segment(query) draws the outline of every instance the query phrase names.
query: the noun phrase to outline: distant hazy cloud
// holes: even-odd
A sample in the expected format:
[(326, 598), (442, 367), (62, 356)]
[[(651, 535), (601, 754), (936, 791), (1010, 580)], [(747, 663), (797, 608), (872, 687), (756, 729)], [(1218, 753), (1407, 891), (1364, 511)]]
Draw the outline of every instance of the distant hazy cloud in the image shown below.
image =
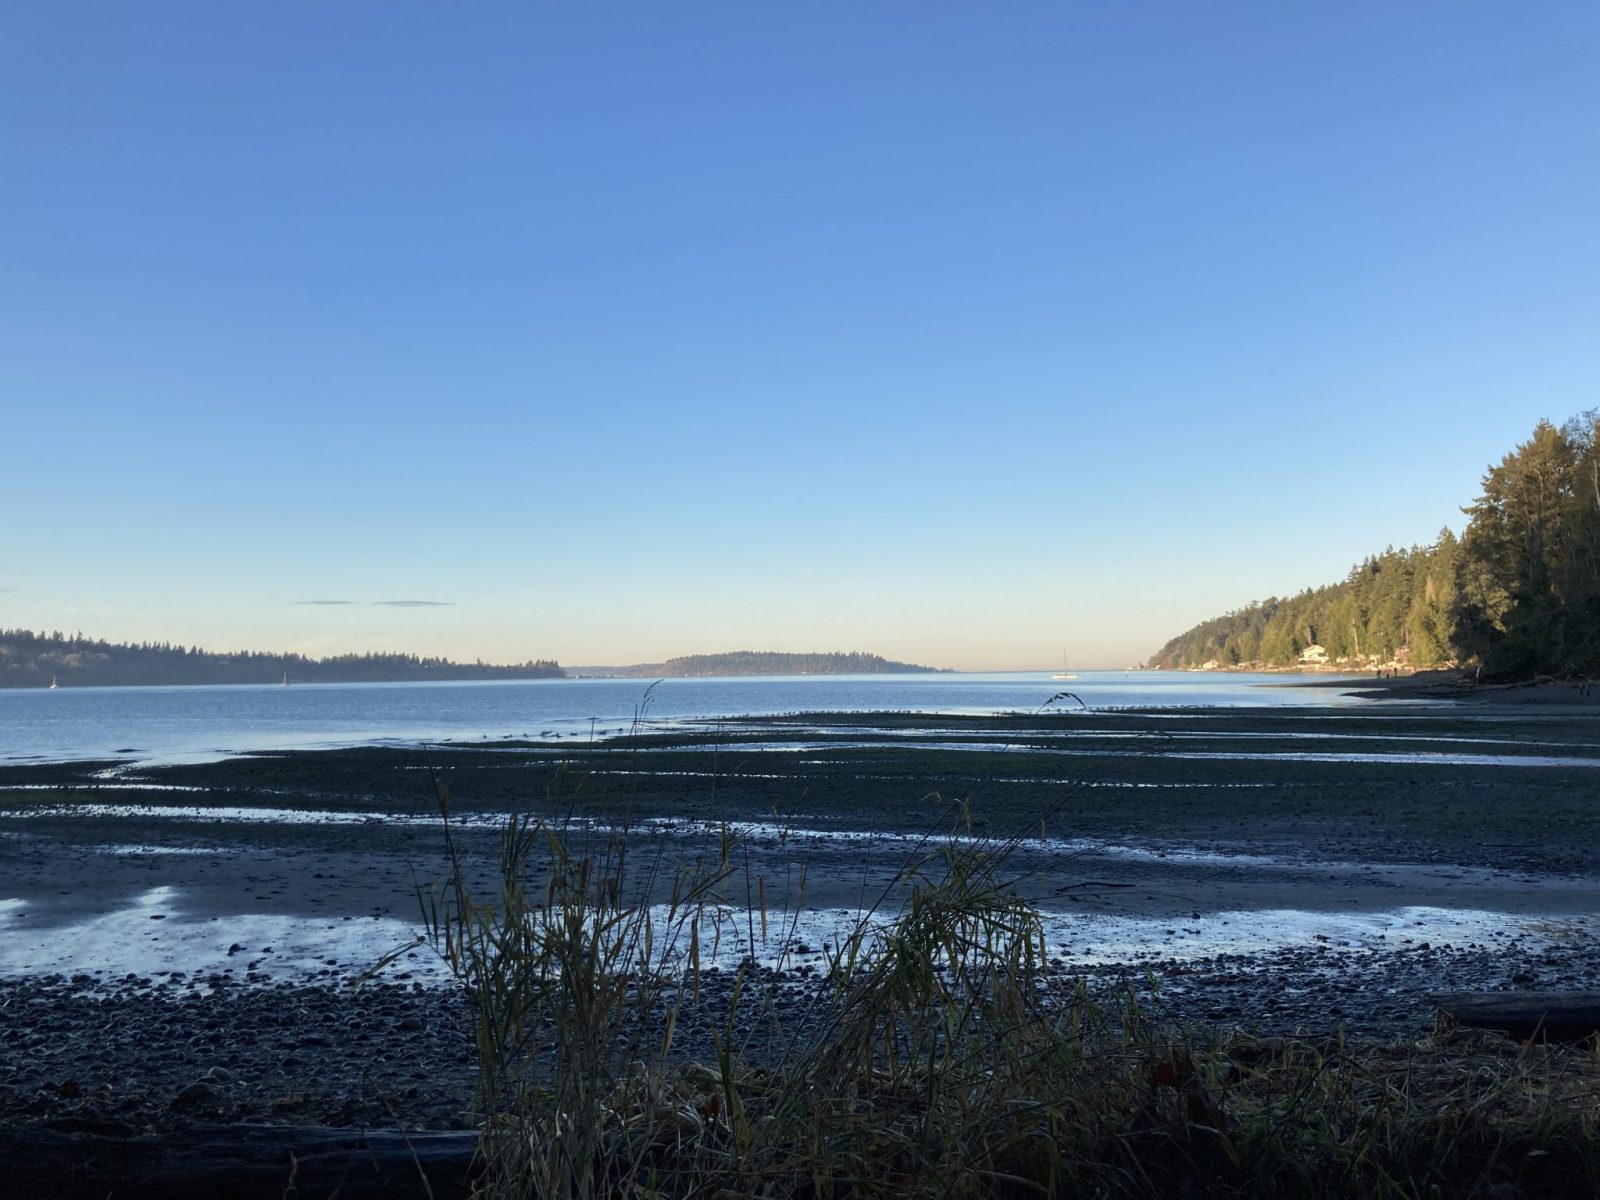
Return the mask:
[(356, 603), (355, 601), (338, 599), (310, 599), (292, 602), (298, 605), (333, 606), (350, 605)]

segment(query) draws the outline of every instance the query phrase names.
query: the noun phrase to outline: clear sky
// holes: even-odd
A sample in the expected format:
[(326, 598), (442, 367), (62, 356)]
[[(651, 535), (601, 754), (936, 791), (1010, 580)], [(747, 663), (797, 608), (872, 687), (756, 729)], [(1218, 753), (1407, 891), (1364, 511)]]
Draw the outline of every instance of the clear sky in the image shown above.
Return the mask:
[(1549, 418), (1600, 405), (1600, 4), (1587, 3), (638, 3), (9, 3), (0, 25), (0, 625), (310, 653), (395, 648), (497, 661), (630, 662), (717, 649), (859, 650), (957, 668), (1122, 665), (1199, 620), (1265, 596), (1332, 581), (1384, 545), (1427, 542), (1474, 497), (1484, 467)]

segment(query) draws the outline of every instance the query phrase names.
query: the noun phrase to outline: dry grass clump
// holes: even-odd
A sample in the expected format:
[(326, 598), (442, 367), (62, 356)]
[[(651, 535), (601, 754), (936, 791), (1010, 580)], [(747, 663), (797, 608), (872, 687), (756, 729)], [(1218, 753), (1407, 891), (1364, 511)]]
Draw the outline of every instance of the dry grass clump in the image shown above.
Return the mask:
[[(1055, 1197), (1455, 1197), (1487, 1200), (1600, 1194), (1600, 1063), (1593, 1049), (1508, 1043), (1444, 1034), (1412, 1047), (1355, 1048), (1338, 1043), (1184, 1036), (1148, 1029), (1136, 1008), (1109, 1009), (1049, 980), (1039, 914), (1015, 895), (1003, 871), (1008, 845), (930, 840), (893, 885), (895, 914), (868, 913), (832, 947), (803, 1014), (783, 1007), (769, 978), (751, 965), (716, 977), (726, 1015), (712, 1051), (692, 1062), (676, 1045), (679, 1029), (711, 983), (702, 965), (729, 922), (728, 896), (760, 896), (759, 882), (742, 878), (737, 845), (725, 832), (689, 861), (667, 861), (665, 849), (643, 850), (625, 826), (576, 821), (561, 781), (545, 807), (554, 817), (513, 816), (502, 841), (499, 894), (490, 901), (470, 894), (453, 844), (454, 871), (428, 902), (429, 937), (475, 1000), (485, 1195), (580, 1200), (604, 1198)], [(764, 1054), (745, 1054), (752, 1025), (769, 1030)], [(737, 919), (768, 922), (756, 904)]]

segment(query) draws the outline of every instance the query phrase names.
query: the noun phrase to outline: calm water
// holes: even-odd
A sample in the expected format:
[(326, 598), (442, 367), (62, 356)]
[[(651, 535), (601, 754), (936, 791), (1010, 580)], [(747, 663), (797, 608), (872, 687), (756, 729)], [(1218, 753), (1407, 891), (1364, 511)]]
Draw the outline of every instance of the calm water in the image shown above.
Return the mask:
[[(244, 751), (512, 737), (588, 737), (622, 730), (644, 701), (647, 680), (578, 679), (501, 682), (271, 686), (211, 686), (0, 690), (0, 762), (113, 758), (169, 761), (211, 758)], [(655, 688), (645, 715), (652, 723), (691, 718), (799, 712), (880, 710), (973, 713), (1035, 709), (1058, 691), (1068, 688), (1091, 707), (1361, 704), (1333, 689), (1282, 686), (1294, 676), (1083, 672), (1073, 681), (1053, 681), (1047, 673), (773, 677), (666, 680)]]

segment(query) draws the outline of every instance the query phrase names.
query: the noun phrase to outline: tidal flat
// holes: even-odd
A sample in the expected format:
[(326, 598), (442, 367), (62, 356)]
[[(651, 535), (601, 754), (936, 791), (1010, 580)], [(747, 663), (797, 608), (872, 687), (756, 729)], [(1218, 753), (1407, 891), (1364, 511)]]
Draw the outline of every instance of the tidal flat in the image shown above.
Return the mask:
[[(715, 909), (704, 994), (679, 1036), (685, 1055), (706, 1053), (727, 1009), (727, 981), (742, 970), (771, 992), (774, 1011), (802, 1024), (839, 932), (859, 920), (890, 920), (905, 897), (904, 866), (953, 842), (1003, 846), (1008, 880), (1043, 913), (1053, 979), (1103, 995), (1135, 994), (1157, 1019), (1201, 1027), (1391, 1041), (1419, 1038), (1433, 1026), (1431, 990), (1595, 987), (1600, 976), (1600, 719), (1586, 711), (1464, 705), (1085, 711), (1072, 706), (987, 717), (901, 713), (819, 714), (639, 726), (610, 736), (268, 753), (197, 764), (65, 763), (0, 768), (0, 1103), (29, 1120), (75, 1113), (136, 1128), (205, 1119), (461, 1126), (470, 1120), (473, 1057), (463, 998), (434, 954), (415, 945), (358, 990), (352, 982), (419, 930), (423, 900), (446, 869), (440, 794), (472, 889), (494, 896), (501, 831), (511, 811), (530, 812), (591, 842), (624, 834), (635, 855), (665, 865), (717, 855), (730, 837), (737, 869)], [(637, 899), (661, 903), (661, 872)]]

